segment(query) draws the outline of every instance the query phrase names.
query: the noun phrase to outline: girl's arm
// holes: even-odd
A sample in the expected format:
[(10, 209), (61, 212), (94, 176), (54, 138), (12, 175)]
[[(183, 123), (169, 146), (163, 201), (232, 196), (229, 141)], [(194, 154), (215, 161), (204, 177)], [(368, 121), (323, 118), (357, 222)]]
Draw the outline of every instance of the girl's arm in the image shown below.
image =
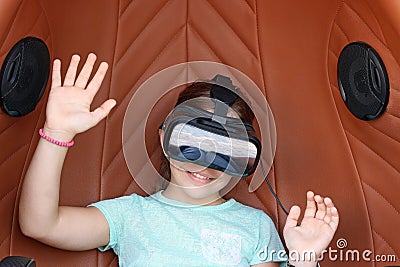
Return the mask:
[[(41, 138), (28, 169), (23, 183), (19, 208), (19, 220), (21, 229), (24, 234), (55, 247), (71, 250), (86, 250), (106, 245), (109, 241), (109, 227), (105, 218), (99, 210), (93, 207), (73, 207), (59, 206), (60, 175), (68, 148), (53, 144)], [(82, 70), (76, 79), (76, 73), (80, 58), (76, 54), (72, 58), (62, 87), (61, 82), (61, 76), (60, 72), (61, 64), (59, 60), (54, 60), (51, 89), (46, 110), (46, 121), (43, 132), (50, 137), (57, 140), (67, 142), (71, 141), (77, 133), (83, 132), (91, 128), (108, 115), (110, 111), (116, 104), (115, 100), (108, 99), (98, 108), (90, 113), (90, 106), (93, 99), (100, 87), (106, 73), (108, 66), (104, 61), (88, 85), (89, 79), (96, 58), (95, 54), (90, 54)]]

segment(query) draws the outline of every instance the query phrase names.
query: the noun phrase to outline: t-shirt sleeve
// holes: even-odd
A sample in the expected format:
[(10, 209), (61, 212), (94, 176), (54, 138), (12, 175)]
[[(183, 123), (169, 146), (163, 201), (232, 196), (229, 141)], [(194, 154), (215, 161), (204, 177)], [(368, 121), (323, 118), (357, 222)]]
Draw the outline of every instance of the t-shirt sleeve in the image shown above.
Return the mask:
[(109, 227), (109, 243), (105, 246), (99, 247), (98, 249), (103, 252), (112, 248), (117, 255), (119, 254), (119, 248), (120, 238), (123, 232), (124, 227), (127, 215), (128, 215), (129, 211), (136, 202), (137, 204), (139, 196), (134, 194), (130, 196), (125, 196), (117, 198), (100, 201), (96, 203), (90, 204), (89, 206), (95, 207), (101, 211), (105, 217), (108, 223)]
[(251, 259), (250, 264), (251, 265), (259, 264), (267, 262), (279, 262), (281, 267), (285, 266), (287, 259), (287, 255), (279, 236), (274, 224), (270, 217), (266, 215), (263, 211), (259, 211), (259, 234), (258, 243)]

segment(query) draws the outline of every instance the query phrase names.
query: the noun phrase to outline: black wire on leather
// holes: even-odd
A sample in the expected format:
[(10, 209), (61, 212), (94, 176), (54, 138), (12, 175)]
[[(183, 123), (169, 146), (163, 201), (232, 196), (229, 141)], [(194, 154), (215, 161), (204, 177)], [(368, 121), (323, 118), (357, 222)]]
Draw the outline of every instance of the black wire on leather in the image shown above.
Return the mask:
[[(270, 182), (267, 174), (265, 170), (261, 159), (260, 161), (260, 166), (266, 182), (270, 191), (276, 200), (278, 204), (285, 214), (288, 215), (289, 213), (285, 208), (274, 190)], [(320, 267), (320, 265), (317, 261), (317, 267)], [(299, 224), (296, 225), (299, 226)]]
[(290, 214), (288, 212), (283, 205), (275, 192), (272, 187), (267, 174), (265, 170), (263, 165), (262, 160), (260, 160), (260, 164), (262, 172), (265, 178), (265, 180), (267, 184), (269, 189), (276, 200), (278, 204), (286, 215)]

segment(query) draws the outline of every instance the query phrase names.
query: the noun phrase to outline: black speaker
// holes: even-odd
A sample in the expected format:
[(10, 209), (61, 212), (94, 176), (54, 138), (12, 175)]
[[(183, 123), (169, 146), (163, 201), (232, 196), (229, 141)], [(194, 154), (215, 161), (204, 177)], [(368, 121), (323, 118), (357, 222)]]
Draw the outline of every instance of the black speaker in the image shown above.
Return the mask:
[(389, 98), (389, 81), (386, 69), (382, 60), (376, 51), (368, 44), (360, 42), (355, 42), (347, 45), (342, 51), (338, 60), (338, 80), (340, 93), (347, 107), (353, 115), (362, 120), (373, 120), (380, 116), (385, 110), (387, 106)]
[(35, 37), (26, 37), (15, 44), (6, 57), (1, 69), (0, 76), (0, 104), (5, 113), (11, 116), (16, 117), (22, 116), (27, 114), (34, 110), (36, 106), (43, 94), (46, 87), (49, 75), (50, 65), (50, 57), (48, 49), (45, 43), (41, 40)]
[(36, 263), (35, 260), (28, 258), (20, 256), (9, 256), (0, 261), (0, 267), (36, 267)]

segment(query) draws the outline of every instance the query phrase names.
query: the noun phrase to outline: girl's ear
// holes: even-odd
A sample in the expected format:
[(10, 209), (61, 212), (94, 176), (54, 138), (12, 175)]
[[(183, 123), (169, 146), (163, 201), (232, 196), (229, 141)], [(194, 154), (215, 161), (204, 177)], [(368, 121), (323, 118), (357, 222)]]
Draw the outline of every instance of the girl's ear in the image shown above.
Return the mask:
[(164, 135), (164, 131), (160, 129), (158, 130), (159, 132), (160, 143), (162, 147), (163, 150), (163, 145)]

